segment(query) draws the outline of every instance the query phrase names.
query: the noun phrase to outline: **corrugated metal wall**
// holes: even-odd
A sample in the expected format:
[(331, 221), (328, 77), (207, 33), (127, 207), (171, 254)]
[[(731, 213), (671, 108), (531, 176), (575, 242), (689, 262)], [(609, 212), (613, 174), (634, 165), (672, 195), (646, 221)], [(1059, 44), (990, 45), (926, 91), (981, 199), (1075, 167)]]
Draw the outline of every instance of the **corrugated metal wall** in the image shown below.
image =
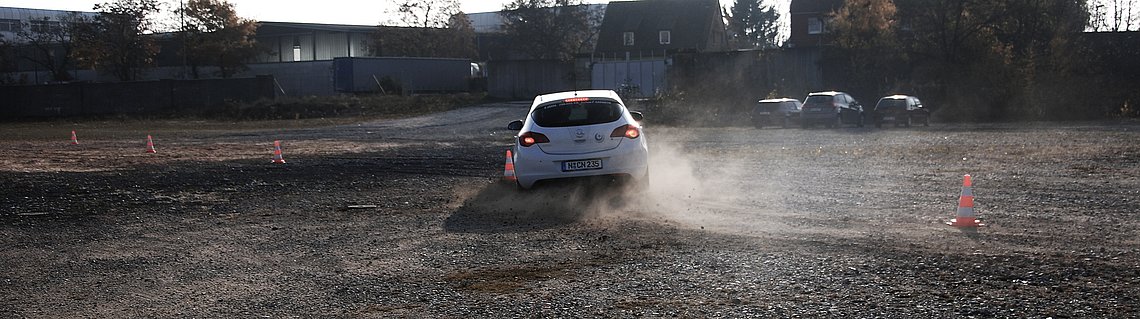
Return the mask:
[[(592, 69), (592, 87), (599, 89), (608, 89), (620, 92), (628, 92), (633, 97), (653, 97), (658, 90), (663, 90), (667, 87), (666, 76), (666, 60), (662, 59), (654, 60), (614, 61), (593, 63)], [(627, 89), (633, 91), (623, 91)]]

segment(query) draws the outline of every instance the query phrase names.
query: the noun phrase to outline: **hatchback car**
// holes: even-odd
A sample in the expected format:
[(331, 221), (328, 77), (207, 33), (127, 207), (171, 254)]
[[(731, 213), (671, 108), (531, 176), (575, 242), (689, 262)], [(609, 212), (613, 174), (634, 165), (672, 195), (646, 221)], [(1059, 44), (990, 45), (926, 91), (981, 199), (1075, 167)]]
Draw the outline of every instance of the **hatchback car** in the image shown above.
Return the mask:
[(839, 126), (843, 124), (854, 124), (859, 127), (863, 127), (865, 116), (863, 110), (862, 105), (850, 95), (843, 92), (830, 91), (828, 92), (822, 92), (810, 93), (807, 98), (803, 101), (803, 106), (801, 114), (801, 124), (805, 129), (815, 124), (823, 124), (828, 127)]
[(914, 96), (900, 95), (893, 95), (881, 98), (872, 111), (872, 115), (875, 125), (880, 128), (886, 123), (892, 123), (896, 126), (904, 125), (909, 128), (913, 123), (921, 123), (925, 126), (929, 126), (929, 110), (925, 108), (920, 100)]
[(802, 103), (798, 100), (789, 98), (782, 98), (778, 99), (770, 99), (760, 100), (754, 107), (751, 113), (752, 124), (757, 128), (761, 128), (766, 125), (778, 125), (786, 128), (798, 122), (800, 115)]
[(513, 160), (517, 185), (524, 189), (532, 188), (537, 182), (560, 179), (605, 176), (617, 177), (636, 185), (648, 184), (648, 145), (640, 122), (643, 117), (642, 113), (629, 111), (621, 99), (613, 90), (590, 90), (565, 92), (540, 95), (534, 99), (526, 119), (508, 124), (508, 129), (519, 130), (515, 140)]

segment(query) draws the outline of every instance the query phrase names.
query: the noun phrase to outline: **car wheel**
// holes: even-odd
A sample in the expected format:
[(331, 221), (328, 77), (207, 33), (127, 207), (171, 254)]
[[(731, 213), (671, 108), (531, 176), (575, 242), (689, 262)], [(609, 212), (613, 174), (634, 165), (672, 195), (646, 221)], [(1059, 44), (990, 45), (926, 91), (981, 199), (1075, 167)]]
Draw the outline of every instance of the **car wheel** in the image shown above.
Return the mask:
[(861, 112), (858, 116), (858, 120), (856, 125), (861, 128), (865, 126), (865, 118)]
[(929, 127), (929, 115), (923, 117), (923, 126), (925, 127)]
[(912, 119), (910, 115), (907, 115), (904, 123), (905, 127), (909, 127), (908, 128), (912, 126)]

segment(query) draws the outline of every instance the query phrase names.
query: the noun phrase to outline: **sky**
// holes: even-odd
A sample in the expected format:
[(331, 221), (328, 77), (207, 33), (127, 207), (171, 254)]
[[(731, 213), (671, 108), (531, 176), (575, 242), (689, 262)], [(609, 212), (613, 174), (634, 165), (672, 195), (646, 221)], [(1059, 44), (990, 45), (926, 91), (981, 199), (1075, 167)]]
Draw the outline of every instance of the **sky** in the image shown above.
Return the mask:
[[(381, 24), (392, 20), (384, 13), (394, 7), (395, 0), (378, 1), (374, 0), (331, 0), (309, 1), (255, 0), (229, 0), (235, 7), (240, 16), (261, 21), (296, 22), (339, 24), (370, 25)], [(91, 11), (95, 4), (109, 2), (109, 0), (0, 0), (0, 6), (42, 9), (81, 11)], [(461, 5), (462, 11), (468, 13), (499, 11), (508, 0), (462, 0)], [(158, 0), (173, 8), (178, 6), (178, 0)], [(587, 0), (586, 3), (604, 3), (609, 2), (602, 0)], [(720, 0), (727, 5), (731, 5), (731, 0)]]

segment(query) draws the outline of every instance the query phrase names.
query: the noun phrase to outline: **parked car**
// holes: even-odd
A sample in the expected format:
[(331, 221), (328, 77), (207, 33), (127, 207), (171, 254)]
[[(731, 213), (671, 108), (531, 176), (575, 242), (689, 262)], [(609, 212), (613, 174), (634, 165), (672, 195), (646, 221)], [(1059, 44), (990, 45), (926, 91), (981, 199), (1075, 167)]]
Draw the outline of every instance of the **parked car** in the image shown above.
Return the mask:
[(830, 91), (826, 92), (820, 92), (810, 93), (804, 101), (800, 118), (802, 127), (807, 128), (815, 124), (823, 124), (827, 127), (840, 126), (844, 124), (854, 124), (859, 127), (863, 127), (865, 117), (862, 106), (859, 102), (850, 95), (843, 92)]
[(642, 113), (629, 111), (617, 93), (610, 90), (589, 90), (564, 92), (540, 95), (535, 98), (526, 119), (508, 123), (508, 129), (519, 131), (515, 142), (513, 156), (514, 170), (518, 186), (524, 189), (532, 188), (538, 181), (572, 178), (604, 176), (615, 177), (635, 185), (645, 186), (648, 182), (648, 145), (640, 122), (643, 118)]
[(751, 121), (756, 128), (761, 128), (766, 125), (778, 125), (787, 128), (799, 121), (802, 104), (799, 100), (790, 98), (781, 98), (779, 99), (770, 99), (760, 100), (753, 108), (751, 114)]
[(904, 125), (909, 128), (913, 123), (921, 122), (924, 126), (929, 126), (929, 110), (925, 108), (920, 100), (914, 96), (902, 95), (892, 95), (881, 98), (875, 106), (871, 113), (874, 120), (875, 125), (880, 128), (886, 123), (892, 123), (896, 126)]

